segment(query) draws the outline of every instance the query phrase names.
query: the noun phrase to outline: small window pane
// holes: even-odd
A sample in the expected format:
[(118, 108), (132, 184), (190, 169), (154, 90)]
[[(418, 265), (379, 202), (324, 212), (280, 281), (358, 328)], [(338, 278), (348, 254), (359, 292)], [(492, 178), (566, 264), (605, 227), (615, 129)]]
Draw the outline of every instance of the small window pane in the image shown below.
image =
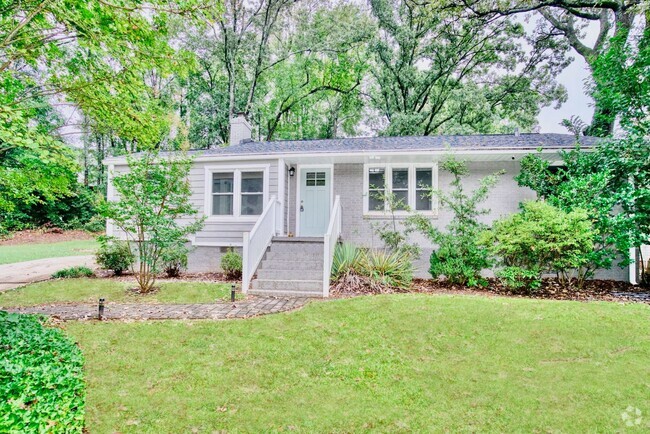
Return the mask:
[(248, 192), (260, 193), (263, 192), (263, 183), (264, 185), (263, 176), (263, 172), (242, 172), (241, 177), (241, 191), (245, 193)]
[(260, 215), (263, 210), (263, 194), (247, 194), (242, 196), (241, 211), (241, 215)]
[(316, 181), (313, 179), (307, 179), (306, 182), (306, 186), (314, 186), (316, 185)]
[(213, 195), (213, 204), (212, 215), (233, 215), (233, 195), (227, 194), (225, 195)]
[(416, 169), (416, 188), (428, 188), (432, 187), (432, 169)]
[(423, 191), (418, 191), (416, 197), (416, 210), (421, 211), (428, 211), (432, 210), (432, 202), (429, 194)]
[(314, 172), (307, 172), (306, 177), (308, 180), (313, 179), (315, 179), (316, 175), (316, 173)]
[(369, 171), (369, 184), (370, 188), (385, 188), (385, 169), (381, 168), (370, 168)]
[(234, 173), (214, 173), (213, 178), (212, 193), (232, 193), (234, 184)]
[(401, 168), (399, 169), (393, 169), (392, 174), (392, 178), (393, 182), (392, 187), (394, 189), (400, 189), (404, 188), (404, 189), (408, 188), (408, 168)]
[(385, 207), (384, 201), (382, 196), (384, 193), (383, 191), (371, 190), (369, 193), (369, 211), (384, 211)]
[(408, 191), (402, 191), (404, 190), (400, 191), (395, 191), (393, 192), (395, 203), (395, 209), (399, 210), (403, 210), (407, 208), (408, 206)]

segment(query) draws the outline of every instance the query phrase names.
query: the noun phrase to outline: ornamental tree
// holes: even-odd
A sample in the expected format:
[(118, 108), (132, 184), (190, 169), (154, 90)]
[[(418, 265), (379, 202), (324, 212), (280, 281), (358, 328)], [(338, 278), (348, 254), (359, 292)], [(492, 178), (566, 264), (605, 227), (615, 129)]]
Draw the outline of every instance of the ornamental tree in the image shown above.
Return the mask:
[(462, 180), (470, 174), (466, 162), (451, 157), (442, 163), (441, 168), (450, 173), (453, 177), (450, 191), (434, 189), (429, 190), (429, 195), (437, 197), (442, 207), (448, 209), (454, 216), (444, 232), (432, 224), (430, 219), (418, 214), (411, 216), (408, 220), (409, 230), (416, 230), (428, 237), (437, 248), (432, 254), (430, 260), (430, 272), (434, 278), (445, 276), (450, 282), (471, 286), (485, 285), (486, 281), (481, 275), (482, 270), (489, 267), (491, 263), (487, 248), (480, 244), (480, 237), (483, 231), (487, 229), (487, 225), (480, 221), (481, 216), (489, 214), (490, 210), (482, 207), (490, 192), (497, 183), (504, 172), (500, 171), (481, 179), (478, 188), (467, 193)]
[(201, 229), (205, 218), (195, 218), (197, 211), (190, 201), (191, 192), (188, 176), (192, 160), (186, 156), (164, 157), (153, 151), (149, 151), (128, 158), (129, 172), (115, 176), (113, 182), (118, 200), (104, 202), (100, 208), (103, 215), (122, 231), (137, 262), (132, 268), (141, 292), (148, 293), (154, 289), (156, 274), (160, 271), (165, 255), (185, 240), (187, 236)]

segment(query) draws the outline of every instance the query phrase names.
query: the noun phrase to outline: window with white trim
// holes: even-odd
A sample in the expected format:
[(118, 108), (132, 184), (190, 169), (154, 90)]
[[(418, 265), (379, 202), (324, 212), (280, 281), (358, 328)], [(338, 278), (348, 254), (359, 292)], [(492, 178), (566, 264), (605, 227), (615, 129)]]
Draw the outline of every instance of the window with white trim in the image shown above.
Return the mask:
[(395, 200), (398, 213), (409, 209), (422, 213), (435, 213), (436, 204), (432, 197), (431, 190), (436, 187), (437, 177), (437, 164), (426, 165), (416, 164), (387, 164), (375, 165), (369, 164), (364, 166), (364, 213), (374, 215), (381, 215), (389, 210), (388, 197), (391, 193)]
[(208, 171), (211, 177), (211, 203), (205, 205), (210, 211), (210, 216), (217, 217), (254, 217), (262, 214), (266, 200), (268, 187), (267, 170), (254, 168), (248, 169), (225, 169), (215, 168)]

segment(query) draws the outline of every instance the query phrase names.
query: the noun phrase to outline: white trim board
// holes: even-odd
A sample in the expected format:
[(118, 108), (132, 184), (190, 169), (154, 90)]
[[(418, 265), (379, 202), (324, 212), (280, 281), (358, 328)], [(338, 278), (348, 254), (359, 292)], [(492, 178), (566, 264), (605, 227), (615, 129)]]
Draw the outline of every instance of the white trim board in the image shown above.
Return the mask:
[[(255, 164), (239, 165), (235, 166), (231, 165), (213, 165), (204, 167), (204, 188), (204, 213), (207, 222), (256, 222), (260, 215), (246, 216), (240, 215), (241, 209), (241, 173), (251, 171), (263, 171), (263, 204), (265, 206), (269, 199), (269, 189), (270, 183), (269, 178), (270, 164)], [(233, 215), (211, 215), (212, 205), (212, 173), (234, 173), (233, 198)]]
[[(369, 184), (368, 175), (371, 168), (385, 168), (385, 189), (390, 192), (392, 185), (392, 168), (408, 168), (408, 206), (416, 203), (416, 169), (421, 168), (432, 169), (432, 189), (438, 189), (438, 163), (372, 163), (364, 164), (363, 171), (363, 189), (362, 193), (363, 201), (363, 216), (371, 218), (382, 218), (390, 216), (390, 212), (386, 210), (382, 211), (369, 210), (368, 204), (369, 188)], [(439, 212), (438, 201), (434, 194), (432, 198), (432, 209), (429, 211), (412, 209), (413, 211), (425, 216), (436, 217)], [(395, 211), (395, 216), (401, 217), (411, 214), (407, 211)]]
[[(195, 155), (193, 162), (243, 161), (258, 160), (275, 160), (280, 159), (291, 160), (297, 158), (319, 158), (323, 159), (334, 158), (362, 157), (367, 158), (374, 156), (386, 157), (397, 156), (413, 156), (432, 157), (439, 160), (450, 154), (465, 156), (502, 155), (523, 156), (533, 153), (538, 154), (557, 154), (561, 151), (568, 151), (575, 148), (571, 147), (542, 147), (541, 151), (537, 148), (497, 148), (475, 149), (435, 149), (399, 150), (381, 151), (377, 150), (367, 151), (331, 152), (295, 152), (248, 154), (217, 154)], [(104, 160), (103, 164), (127, 165), (125, 157), (112, 157)], [(592, 147), (580, 148), (585, 152), (592, 152)]]

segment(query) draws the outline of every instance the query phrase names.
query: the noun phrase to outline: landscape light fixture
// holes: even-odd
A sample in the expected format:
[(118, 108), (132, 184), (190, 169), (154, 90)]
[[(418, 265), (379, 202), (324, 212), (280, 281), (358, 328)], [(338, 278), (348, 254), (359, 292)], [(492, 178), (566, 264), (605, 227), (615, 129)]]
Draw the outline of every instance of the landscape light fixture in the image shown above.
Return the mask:
[(102, 320), (104, 314), (104, 310), (105, 306), (104, 307), (105, 301), (104, 297), (99, 299), (98, 312), (98, 319), (101, 320)]
[(236, 288), (235, 284), (232, 284), (231, 287), (231, 302), (235, 303), (235, 296)]

